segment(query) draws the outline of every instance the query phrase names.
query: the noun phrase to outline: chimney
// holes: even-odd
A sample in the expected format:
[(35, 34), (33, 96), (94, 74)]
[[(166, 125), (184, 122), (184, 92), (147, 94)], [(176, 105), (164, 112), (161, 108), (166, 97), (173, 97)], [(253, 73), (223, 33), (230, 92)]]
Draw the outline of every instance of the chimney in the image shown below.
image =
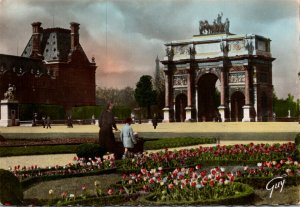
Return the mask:
[(75, 22), (72, 22), (70, 23), (71, 27), (70, 25), (71, 31), (71, 51), (76, 50), (76, 49), (79, 44), (79, 25), (81, 25)]
[(42, 30), (41, 23), (42, 22), (35, 22), (31, 24), (32, 26), (33, 33), (32, 35), (33, 39), (32, 44), (32, 52), (30, 57), (37, 58), (41, 57), (42, 56), (41, 53), (41, 46), (40, 39)]

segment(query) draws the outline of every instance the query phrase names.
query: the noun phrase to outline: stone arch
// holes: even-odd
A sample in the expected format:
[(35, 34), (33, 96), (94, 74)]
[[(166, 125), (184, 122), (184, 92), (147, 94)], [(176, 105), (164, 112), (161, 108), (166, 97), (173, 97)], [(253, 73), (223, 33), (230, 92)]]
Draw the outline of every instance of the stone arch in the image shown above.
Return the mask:
[(216, 83), (219, 79), (217, 75), (213, 73), (209, 73), (205, 74), (202, 74), (199, 78), (196, 84), (197, 84), (197, 90), (198, 98), (197, 103), (196, 103), (198, 107), (197, 116), (199, 121), (212, 121), (216, 120), (217, 117), (218, 119), (218, 108), (220, 104), (220, 97), (216, 92)]
[(178, 122), (184, 122), (186, 118), (185, 108), (187, 107), (187, 95), (183, 93), (181, 93), (177, 95), (175, 99), (175, 121)]
[(243, 117), (243, 107), (245, 104), (245, 97), (244, 93), (238, 90), (238, 91), (233, 92), (230, 96), (230, 106), (231, 110), (230, 115), (231, 121), (242, 121)]
[(221, 78), (220, 77), (221, 69), (219, 68), (202, 68), (198, 70), (195, 81), (197, 84), (199, 80), (202, 76), (209, 74), (212, 74), (216, 76), (220, 81)]

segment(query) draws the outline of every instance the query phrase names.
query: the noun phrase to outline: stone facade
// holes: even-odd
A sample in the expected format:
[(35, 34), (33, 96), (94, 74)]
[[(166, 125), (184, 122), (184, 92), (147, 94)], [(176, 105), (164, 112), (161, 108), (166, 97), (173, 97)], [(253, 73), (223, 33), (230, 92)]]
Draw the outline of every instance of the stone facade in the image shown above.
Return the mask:
[[(270, 49), (270, 39), (257, 35), (252, 34), (246, 35), (237, 35), (229, 33), (217, 34), (195, 35), (191, 39), (178, 41), (174, 41), (165, 44), (166, 48), (166, 55), (161, 62), (164, 65), (166, 97), (165, 95), (164, 122), (179, 121), (242, 121), (246, 122), (251, 121), (266, 121), (272, 118), (272, 95), (273, 91), (272, 78), (272, 62), (276, 59), (272, 57)], [(214, 100), (216, 88), (216, 81), (220, 81), (219, 92), (220, 90), (219, 100)]]
[(51, 28), (43, 29), (40, 22), (33, 22), (32, 27), (33, 33), (21, 56), (4, 55), (0, 55), (0, 101), (4, 98), (4, 94), (9, 84), (13, 84), (16, 89), (15, 94), (15, 98), (21, 104), (48, 104), (63, 105), (67, 111), (73, 106), (88, 105), (95, 105), (95, 76), (96, 64), (93, 57), (90, 62), (79, 42), (79, 24), (74, 22), (70, 23), (70, 29), (56, 28)]

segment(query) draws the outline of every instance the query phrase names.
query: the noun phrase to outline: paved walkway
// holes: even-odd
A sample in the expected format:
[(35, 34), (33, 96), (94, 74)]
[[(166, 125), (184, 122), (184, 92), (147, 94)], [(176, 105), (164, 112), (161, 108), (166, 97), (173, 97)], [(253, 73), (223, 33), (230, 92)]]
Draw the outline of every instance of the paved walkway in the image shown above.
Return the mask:
[[(241, 143), (246, 144), (251, 142), (256, 143), (283, 143), (294, 140), (295, 134), (300, 133), (300, 125), (296, 122), (253, 122), (249, 123), (233, 122), (224, 123), (204, 122), (199, 123), (160, 123), (155, 131), (150, 123), (142, 124), (136, 124), (132, 125), (135, 132), (138, 132), (141, 137), (174, 137), (191, 136), (200, 137), (209, 135), (214, 136), (218, 135), (221, 139), (220, 144), (222, 145), (237, 144)], [(16, 134), (23, 138), (27, 134), (40, 134), (44, 137), (55, 134), (76, 134), (78, 135), (92, 133), (94, 136), (98, 134), (99, 128), (93, 125), (75, 125), (74, 128), (68, 128), (62, 125), (58, 126), (53, 125), (51, 129), (45, 129), (41, 127), (16, 127), (0, 128), (0, 135), (5, 137), (11, 134)], [(22, 166), (26, 166), (37, 165), (41, 167), (60, 165), (65, 165), (73, 161), (74, 154), (61, 154), (57, 155), (44, 155), (28, 156), (6, 157), (0, 157), (0, 168), (5, 169), (19, 165)], [(121, 129), (122, 125), (118, 125), (118, 128)], [(208, 147), (212, 145), (204, 145)], [(188, 149), (192, 147), (184, 147)]]

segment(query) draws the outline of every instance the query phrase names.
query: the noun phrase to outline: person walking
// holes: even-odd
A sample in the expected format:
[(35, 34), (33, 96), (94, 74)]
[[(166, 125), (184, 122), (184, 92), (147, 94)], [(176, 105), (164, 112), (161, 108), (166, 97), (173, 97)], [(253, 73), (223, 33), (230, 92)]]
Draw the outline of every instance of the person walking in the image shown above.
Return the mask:
[(48, 128), (46, 129), (51, 128), (51, 121), (50, 116), (47, 116), (46, 123), (46, 128)]
[(122, 129), (120, 133), (120, 137), (121, 141), (122, 142), (125, 149), (124, 150), (124, 154), (122, 158), (123, 159), (127, 158), (125, 157), (130, 157), (130, 153), (133, 148), (135, 143), (136, 145), (137, 141), (135, 138), (132, 127), (131, 126), (132, 120), (131, 118), (127, 118), (125, 121), (125, 124)]
[(152, 123), (155, 130), (158, 124), (158, 122), (156, 114), (155, 113), (152, 119)]
[(42, 125), (44, 129), (46, 125), (46, 117), (44, 116), (42, 116)]
[(113, 128), (117, 131), (118, 131), (114, 117), (112, 112), (113, 104), (111, 103), (109, 103), (104, 111), (100, 114), (98, 123), (100, 128), (99, 135), (99, 145), (105, 148), (107, 152), (114, 153), (116, 144), (115, 139), (113, 132)]
[(67, 127), (69, 128), (73, 128), (73, 121), (71, 116), (68, 116), (67, 119)]

